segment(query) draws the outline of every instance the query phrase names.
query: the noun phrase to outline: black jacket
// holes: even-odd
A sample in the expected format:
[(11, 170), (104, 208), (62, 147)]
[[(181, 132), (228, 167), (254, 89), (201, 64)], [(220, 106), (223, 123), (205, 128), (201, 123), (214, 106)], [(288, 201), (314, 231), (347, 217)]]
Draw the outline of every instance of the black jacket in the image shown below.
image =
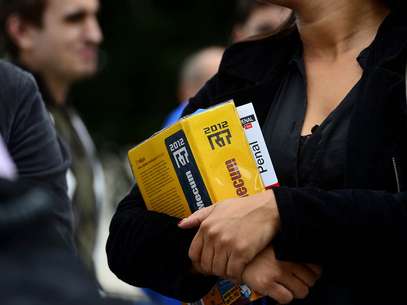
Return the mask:
[[(407, 296), (404, 297), (405, 281), (401, 279), (407, 271), (407, 178), (407, 112), (405, 82), (405, 72), (407, 53), (407, 19), (393, 12), (383, 23), (370, 49), (367, 65), (360, 83), (361, 89), (351, 116), (347, 147), (344, 189), (327, 191), (322, 189), (281, 187), (275, 190), (282, 226), (281, 230), (273, 243), (279, 259), (320, 264), (324, 266), (324, 281), (345, 287), (352, 304), (407, 304)], [(135, 197), (136, 191), (131, 194), (121, 203), (113, 219), (107, 249), (110, 267), (118, 276), (132, 284), (149, 286), (167, 294), (185, 299), (196, 298), (207, 291), (207, 286), (193, 281), (184, 284), (188, 268), (187, 250), (192, 233), (180, 232), (176, 227), (176, 221), (166, 216), (145, 211), (141, 199)], [(298, 31), (293, 31), (261, 40), (241, 43), (233, 46), (226, 51), (218, 73), (191, 101), (184, 113), (189, 113), (231, 99), (237, 104), (253, 102), (260, 122), (264, 123), (270, 104), (280, 85), (292, 55), (301, 45)], [(316, 292), (311, 296), (313, 304), (342, 304), (333, 291), (331, 301), (323, 301)]]

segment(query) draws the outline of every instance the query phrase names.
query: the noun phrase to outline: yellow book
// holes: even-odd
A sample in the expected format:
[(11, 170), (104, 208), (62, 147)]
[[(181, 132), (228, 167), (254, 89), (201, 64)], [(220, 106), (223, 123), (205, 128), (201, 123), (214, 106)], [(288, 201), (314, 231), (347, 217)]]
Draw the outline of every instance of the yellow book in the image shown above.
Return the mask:
[[(183, 218), (202, 208), (226, 199), (247, 196), (263, 191), (264, 187), (263, 183), (240, 120), (233, 102), (228, 102), (193, 115), (183, 118), (173, 125), (159, 132), (129, 151), (128, 155), (132, 170), (148, 209), (176, 217)], [(225, 280), (221, 280), (208, 295), (198, 302), (205, 305), (246, 304), (258, 298), (246, 285), (236, 286)]]

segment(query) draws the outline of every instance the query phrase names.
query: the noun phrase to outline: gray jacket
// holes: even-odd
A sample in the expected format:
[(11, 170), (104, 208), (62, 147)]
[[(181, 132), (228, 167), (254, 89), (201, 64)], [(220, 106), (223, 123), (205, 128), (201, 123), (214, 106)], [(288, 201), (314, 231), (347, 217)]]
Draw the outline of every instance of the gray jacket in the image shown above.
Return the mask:
[(0, 60), (0, 133), (12, 158), (16, 165), (20, 181), (32, 185), (38, 185), (46, 189), (53, 194), (56, 199), (53, 208), (53, 212), (56, 228), (68, 243), (72, 246), (72, 211), (70, 202), (67, 195), (66, 176), (66, 171), (70, 163), (67, 151), (58, 139), (48, 113), (45, 108), (41, 95), (32, 76), (11, 64)]

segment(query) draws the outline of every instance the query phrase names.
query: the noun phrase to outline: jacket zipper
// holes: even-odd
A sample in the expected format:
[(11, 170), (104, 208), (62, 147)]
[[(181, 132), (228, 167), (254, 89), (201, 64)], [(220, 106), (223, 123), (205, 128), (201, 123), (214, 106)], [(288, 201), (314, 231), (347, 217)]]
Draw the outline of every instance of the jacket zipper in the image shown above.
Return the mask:
[(392, 160), (394, 172), (397, 186), (397, 192), (401, 192), (400, 185), (399, 174), (398, 172), (396, 158), (394, 157), (393, 156)]

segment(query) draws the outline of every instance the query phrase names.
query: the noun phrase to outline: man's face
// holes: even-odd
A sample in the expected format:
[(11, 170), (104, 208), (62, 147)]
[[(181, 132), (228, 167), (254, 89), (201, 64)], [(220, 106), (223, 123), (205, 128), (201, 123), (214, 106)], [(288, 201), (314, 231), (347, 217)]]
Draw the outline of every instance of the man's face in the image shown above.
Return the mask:
[(98, 56), (98, 47), (102, 40), (102, 36), (97, 19), (97, 14), (99, 7), (98, 0), (48, 0), (48, 4), (43, 17), (43, 24), (41, 28), (31, 28), (31, 34), (32, 42), (29, 54), (34, 65), (38, 72), (43, 73), (70, 81), (74, 81), (86, 77), (93, 75), (97, 70)]

